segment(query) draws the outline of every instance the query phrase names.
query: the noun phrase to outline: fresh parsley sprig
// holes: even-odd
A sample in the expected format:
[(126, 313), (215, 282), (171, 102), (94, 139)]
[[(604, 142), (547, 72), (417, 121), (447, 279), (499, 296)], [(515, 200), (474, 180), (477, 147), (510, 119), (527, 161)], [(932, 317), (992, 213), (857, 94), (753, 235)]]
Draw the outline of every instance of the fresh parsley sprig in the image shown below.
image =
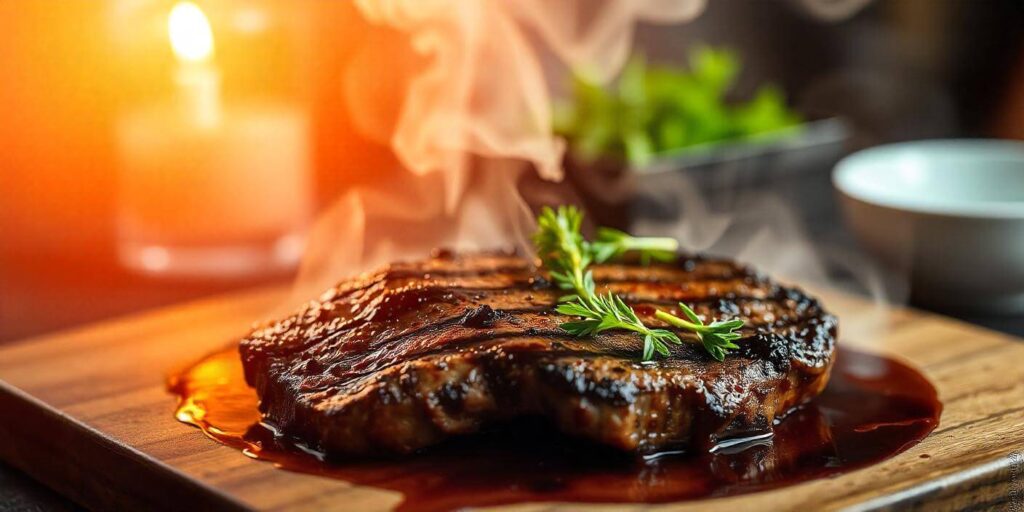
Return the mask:
[[(589, 336), (611, 329), (622, 329), (636, 332), (644, 337), (643, 361), (652, 360), (656, 355), (669, 356), (668, 343), (679, 344), (683, 341), (671, 330), (647, 327), (621, 298), (610, 292), (603, 295), (597, 293), (592, 271), (586, 269), (594, 262), (601, 262), (620, 257), (629, 251), (638, 251), (642, 261), (671, 261), (677, 248), (677, 242), (671, 239), (634, 237), (621, 231), (605, 228), (599, 231), (597, 242), (589, 242), (581, 235), (582, 213), (573, 206), (561, 206), (556, 210), (545, 207), (538, 218), (538, 229), (534, 236), (534, 242), (538, 253), (556, 285), (570, 293), (560, 297), (557, 311), (562, 314), (579, 317), (580, 320), (564, 323), (560, 326), (571, 334), (582, 337)], [(717, 360), (723, 360), (728, 350), (739, 347), (732, 342), (741, 336), (734, 331), (743, 325), (743, 320), (716, 321), (707, 326), (686, 304), (680, 303), (680, 307), (687, 319), (680, 318), (663, 311), (656, 311), (656, 317), (675, 327), (693, 332), (709, 353)]]
[[(582, 214), (574, 207), (560, 206), (557, 211), (545, 206), (538, 218), (538, 229), (534, 236), (534, 243), (539, 256), (555, 282), (561, 289), (572, 290), (573, 294), (564, 296), (559, 301), (566, 301), (588, 295), (587, 277), (591, 272), (583, 273), (592, 261), (589, 246), (581, 234)], [(588, 281), (593, 284), (592, 275)]]
[(645, 326), (632, 309), (613, 293), (609, 292), (605, 295), (593, 295), (590, 301), (585, 301), (580, 298), (567, 303), (560, 304), (556, 309), (559, 313), (582, 317), (582, 320), (564, 323), (560, 326), (568, 332), (580, 337), (589, 336), (609, 329), (622, 329), (635, 332), (644, 336), (644, 345), (642, 359), (646, 361), (654, 359), (655, 353), (665, 356), (669, 355), (668, 343), (681, 344), (680, 338), (674, 332), (664, 329), (652, 329)]
[(675, 327), (688, 330), (694, 332), (705, 348), (716, 360), (723, 361), (728, 350), (740, 348), (733, 341), (740, 339), (740, 334), (734, 331), (744, 325), (744, 320), (738, 319), (723, 321), (715, 321), (706, 326), (696, 313), (685, 304), (680, 302), (679, 307), (689, 321), (680, 318), (661, 310), (656, 311), (655, 317)]
[(667, 356), (669, 352), (667, 343), (680, 344), (681, 340), (674, 332), (664, 329), (651, 329), (643, 324), (632, 309), (611, 292), (603, 296), (597, 293), (592, 271), (586, 269), (594, 259), (595, 247), (584, 239), (581, 233), (582, 213), (573, 206), (562, 206), (555, 210), (545, 207), (538, 219), (538, 229), (533, 239), (540, 257), (548, 269), (553, 280), (560, 288), (572, 292), (558, 299), (562, 303), (556, 309), (559, 313), (583, 318), (578, 321), (562, 323), (561, 328), (574, 335), (582, 337), (589, 336), (611, 329), (625, 329), (641, 334), (644, 338), (643, 360), (653, 359), (655, 352)]

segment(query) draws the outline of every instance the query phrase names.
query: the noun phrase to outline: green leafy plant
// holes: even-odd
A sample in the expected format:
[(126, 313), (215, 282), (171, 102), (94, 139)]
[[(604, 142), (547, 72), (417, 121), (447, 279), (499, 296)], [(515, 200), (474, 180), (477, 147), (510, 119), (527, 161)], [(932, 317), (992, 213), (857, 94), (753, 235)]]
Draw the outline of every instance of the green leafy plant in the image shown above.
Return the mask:
[(555, 130), (569, 140), (575, 154), (586, 160), (606, 156), (623, 158), (631, 164), (644, 165), (654, 156), (701, 144), (769, 136), (802, 124), (802, 118), (786, 106), (784, 95), (774, 86), (764, 85), (747, 102), (729, 101), (729, 95), (741, 67), (739, 58), (732, 51), (702, 46), (692, 51), (688, 59), (689, 69), (648, 65), (641, 55), (630, 60), (615, 83), (605, 88), (580, 72), (573, 76), (572, 101), (556, 109)]
[[(672, 261), (678, 246), (675, 240), (667, 238), (650, 238), (634, 237), (623, 232), (606, 228), (600, 230), (597, 242), (588, 242), (581, 233), (583, 214), (573, 206), (562, 206), (556, 209), (545, 207), (538, 218), (538, 228), (534, 236), (534, 243), (540, 258), (557, 286), (568, 293), (560, 298), (556, 310), (561, 314), (579, 317), (579, 320), (563, 323), (561, 327), (573, 335), (584, 337), (614, 329), (629, 330), (644, 337), (643, 361), (653, 360), (657, 354), (664, 356), (670, 355), (668, 344), (681, 344), (682, 339), (671, 330), (647, 327), (621, 298), (611, 292), (598, 294), (592, 272), (588, 267), (595, 262), (604, 262), (632, 251), (638, 252), (642, 261)], [(656, 311), (656, 317), (675, 327), (691, 332), (710, 354), (717, 360), (723, 360), (728, 350), (738, 348), (733, 342), (741, 336), (734, 331), (743, 325), (743, 320), (718, 321), (706, 326), (689, 307), (680, 302), (680, 307), (688, 319), (683, 319), (662, 311)]]

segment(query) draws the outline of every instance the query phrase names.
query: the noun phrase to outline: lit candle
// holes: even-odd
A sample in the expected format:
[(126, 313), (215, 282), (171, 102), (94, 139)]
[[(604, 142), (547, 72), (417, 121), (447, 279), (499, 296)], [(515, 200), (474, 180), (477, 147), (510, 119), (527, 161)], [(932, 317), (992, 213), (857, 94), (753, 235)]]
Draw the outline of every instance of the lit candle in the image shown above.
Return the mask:
[(168, 19), (170, 39), (178, 64), (175, 76), (177, 94), (169, 102), (132, 110), (119, 123), (118, 142), (122, 168), (119, 181), (119, 254), (125, 265), (145, 272), (213, 276), (248, 274), (294, 265), (301, 251), (301, 233), (310, 216), (310, 162), (307, 118), (297, 106), (279, 102), (233, 102), (221, 97), (219, 72), (214, 59), (214, 37), (206, 17), (196, 4), (184, 2), (175, 6)]
[(168, 30), (171, 46), (179, 65), (175, 76), (180, 96), (179, 104), (184, 110), (183, 114), (199, 126), (205, 128), (214, 128), (220, 119), (220, 74), (211, 63), (214, 51), (213, 34), (206, 16), (196, 4), (189, 2), (181, 2), (173, 8), (168, 18)]

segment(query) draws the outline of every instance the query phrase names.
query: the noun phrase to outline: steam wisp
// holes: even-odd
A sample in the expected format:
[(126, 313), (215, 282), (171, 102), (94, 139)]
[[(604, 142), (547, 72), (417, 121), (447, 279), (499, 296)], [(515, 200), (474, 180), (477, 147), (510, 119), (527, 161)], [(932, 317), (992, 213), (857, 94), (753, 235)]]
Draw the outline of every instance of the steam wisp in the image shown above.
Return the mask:
[[(682, 23), (697, 17), (705, 6), (704, 0), (515, 0), (359, 0), (356, 4), (365, 22), (384, 31), (383, 35), (367, 42), (349, 63), (342, 89), (354, 123), (365, 137), (390, 146), (396, 158), (395, 169), (382, 169), (380, 182), (348, 190), (322, 215), (312, 233), (295, 291), (294, 301), (308, 299), (343, 278), (389, 262), (421, 257), (437, 246), (463, 250), (513, 246), (527, 251), (534, 226), (533, 214), (520, 193), (521, 179), (534, 173), (549, 181), (560, 181), (565, 143), (552, 133), (553, 85), (567, 69), (584, 70), (596, 80), (612, 79), (631, 53), (633, 33), (639, 23)], [(638, 234), (675, 236), (685, 249), (731, 256), (792, 280), (828, 283), (819, 248), (815, 247), (792, 214), (791, 207), (766, 194), (744, 199), (743, 209), (723, 212), (711, 209), (695, 187), (683, 185), (664, 190), (664, 200), (675, 203), (683, 215), (667, 223), (645, 223), (637, 226)], [(865, 5), (865, 0), (799, 0), (809, 12), (830, 19), (849, 15)], [(877, 273), (847, 255), (824, 253), (829, 260), (851, 269), (880, 298), (888, 293)], [(549, 192), (548, 204), (567, 202), (565, 197)]]
[[(552, 133), (552, 98), (542, 58), (555, 56), (562, 69), (584, 67), (599, 76), (612, 77), (628, 56), (635, 24), (640, 21), (674, 23), (692, 19), (703, 9), (703, 0), (582, 1), (503, 0), (362, 0), (356, 3), (366, 22), (389, 29), (393, 37), (365, 46), (350, 64), (344, 89), (354, 120), (365, 136), (390, 144), (401, 167), (379, 186), (349, 190), (325, 213), (314, 228), (294, 293), (306, 298), (342, 278), (392, 260), (418, 258), (437, 246), (465, 249), (508, 246), (524, 247), (535, 224), (517, 189), (522, 173), (535, 172), (546, 180), (561, 180), (564, 142)], [(385, 88), (396, 89), (391, 96), (381, 94)], [(389, 83), (377, 85), (383, 76)]]

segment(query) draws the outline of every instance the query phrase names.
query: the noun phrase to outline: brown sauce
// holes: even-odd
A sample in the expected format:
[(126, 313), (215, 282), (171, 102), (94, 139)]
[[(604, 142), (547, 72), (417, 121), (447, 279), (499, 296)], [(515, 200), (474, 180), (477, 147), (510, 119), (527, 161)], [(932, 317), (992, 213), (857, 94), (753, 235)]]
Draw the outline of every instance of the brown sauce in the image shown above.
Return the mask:
[(200, 427), (209, 437), (242, 451), (245, 455), (273, 463), (280, 468), (337, 478), (357, 484), (401, 492), (405, 497), (398, 510), (431, 511), (468, 507), (544, 501), (598, 503), (653, 503), (742, 494), (833, 476), (885, 460), (915, 445), (937, 426), (942, 408), (934, 388), (919, 372), (895, 360), (849, 349), (840, 349), (829, 385), (820, 398), (790, 414), (776, 426), (774, 435), (702, 454), (667, 453), (642, 459), (562, 436), (537, 421), (525, 421), (447, 443), (411, 457), (388, 460), (327, 461), (320, 455), (276, 433), (260, 421), (255, 392), (245, 384), (237, 351), (233, 347), (208, 357), (170, 381), (170, 389), (180, 397), (176, 419)]

